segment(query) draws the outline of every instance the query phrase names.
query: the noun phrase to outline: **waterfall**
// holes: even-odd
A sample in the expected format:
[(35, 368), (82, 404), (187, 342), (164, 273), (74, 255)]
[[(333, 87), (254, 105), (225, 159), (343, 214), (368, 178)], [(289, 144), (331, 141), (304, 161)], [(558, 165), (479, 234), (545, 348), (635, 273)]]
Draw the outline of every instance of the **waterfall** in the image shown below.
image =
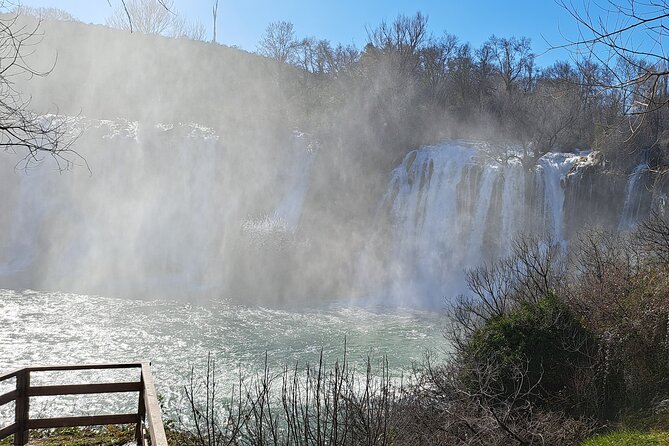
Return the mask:
[(560, 153), (547, 153), (539, 159), (538, 165), (538, 169), (543, 179), (543, 229), (547, 234), (551, 234), (555, 240), (560, 241), (564, 240), (564, 207), (565, 195), (564, 191), (567, 174), (574, 165), (579, 159), (581, 155), (577, 155)]
[(439, 147), (427, 147), (409, 153), (398, 168), (393, 171), (388, 192), (384, 198), (385, 206), (389, 206), (394, 226), (391, 257), (397, 260), (390, 264), (390, 287), (394, 288), (393, 295), (423, 295), (431, 290), (441, 289), (440, 279), (442, 269), (451, 269), (464, 260), (463, 252), (452, 249), (465, 232), (465, 228), (459, 226), (461, 213), (459, 209), (458, 188), (474, 157), (476, 151), (463, 145), (454, 145), (447, 151)]
[[(38, 223), (43, 217), (45, 206), (39, 206), (35, 198), (30, 192), (29, 182), (34, 180), (34, 176), (40, 174), (31, 172), (31, 179), (25, 175), (18, 177), (18, 187), (16, 192), (10, 190), (9, 193), (16, 193), (14, 199), (17, 206), (13, 217), (7, 224), (7, 238), (1, 246), (0, 257), (0, 276), (18, 273), (28, 268), (38, 255), (38, 241), (35, 236), (38, 232)], [(9, 215), (7, 211), (5, 217)]]
[[(0, 222), (0, 278), (2, 287), (52, 289), (120, 296), (205, 295), (224, 294), (264, 296), (279, 292), (291, 297), (300, 286), (316, 300), (320, 289), (313, 285), (334, 262), (328, 252), (347, 246), (312, 222), (319, 206), (329, 205), (308, 196), (319, 152), (310, 138), (303, 133), (284, 134), (270, 151), (271, 140), (259, 140), (256, 148), (242, 149), (221, 139), (209, 129), (190, 124), (149, 126), (127, 121), (98, 121), (85, 123), (86, 131), (77, 145), (94, 172), (79, 168), (63, 175), (44, 166), (25, 172), (14, 170), (11, 162), (0, 165), (0, 187), (4, 192)], [(644, 193), (646, 163), (639, 164), (624, 184), (621, 176), (603, 173), (594, 154), (547, 153), (530, 166), (521, 162), (519, 153), (478, 143), (455, 141), (411, 150), (391, 173), (375, 219), (367, 225), (365, 250), (356, 245), (350, 255), (360, 257), (333, 273), (332, 289), (353, 295), (364, 295), (389, 304), (437, 306), (467, 289), (463, 271), (509, 253), (514, 239), (520, 233), (542, 233), (564, 242), (581, 228), (608, 222), (612, 229), (628, 229), (650, 209), (651, 200), (664, 195)]]
[(299, 226), (317, 152), (315, 145), (305, 133), (295, 131), (292, 135), (291, 144), (284, 148), (287, 159), (287, 166), (281, 166), (278, 177), (272, 187), (279, 191), (277, 203), (272, 203), (274, 209), (270, 211), (263, 209), (260, 216), (246, 218), (242, 225), (242, 232), (250, 245), (267, 249), (280, 250), (293, 243), (294, 236)]
[(218, 138), (211, 130), (190, 124), (163, 126), (142, 125), (129, 121), (79, 121), (74, 133), (84, 132), (75, 145), (90, 167), (78, 166), (68, 172), (58, 173), (48, 156), (40, 166), (23, 171), (15, 169), (10, 157), (0, 165), (0, 188), (8, 194), (3, 198), (0, 231), (11, 236), (1, 239), (0, 278), (4, 287), (43, 289), (101, 293), (120, 296), (156, 296), (213, 286), (222, 286), (226, 263), (222, 254), (238, 204), (223, 193), (230, 186)]
[[(123, 297), (186, 297), (194, 299), (240, 295), (240, 287), (264, 299), (266, 290), (276, 290), (286, 276), (262, 277), (260, 261), (291, 269), (284, 248), (303, 245), (299, 230), (318, 149), (312, 137), (300, 132), (277, 131), (271, 135), (217, 134), (214, 130), (192, 123), (155, 124), (123, 120), (93, 120), (78, 118), (67, 121), (73, 134), (81, 134), (73, 146), (91, 168), (81, 165), (63, 173), (57, 171), (48, 157), (40, 166), (25, 171), (13, 169), (17, 162), (9, 153), (0, 167), (1, 210), (0, 215), (0, 288), (58, 290)], [(268, 254), (268, 249), (277, 253), (275, 258)]]
[(386, 292), (391, 300), (406, 300), (408, 296), (418, 296), (430, 305), (443, 301), (443, 297), (451, 297), (465, 290), (463, 270), (477, 266), (497, 256), (508, 253), (513, 240), (519, 233), (537, 231), (550, 234), (558, 240), (564, 240), (565, 190), (571, 170), (586, 157), (587, 153), (572, 154), (550, 153), (540, 158), (534, 168), (526, 170), (517, 158), (496, 161), (483, 157), (476, 144), (458, 141), (435, 146), (424, 147), (409, 153), (392, 174), (382, 207), (390, 209), (391, 236), (388, 265), (386, 269)]
[(465, 265), (477, 265), (481, 262), (489, 213), (494, 192), (493, 188), (500, 173), (498, 166), (492, 166), (488, 165), (483, 168), (483, 174), (478, 186), (478, 198), (476, 202), (474, 216), (472, 222), (467, 244), (467, 250), (468, 254), (466, 258)]
[(522, 164), (518, 161), (510, 161), (503, 171), (504, 181), (502, 194), (501, 227), (499, 232), (500, 238), (500, 248), (501, 252), (507, 252), (511, 249), (511, 244), (518, 231), (517, 223), (518, 225), (519, 216), (525, 216), (526, 212), (525, 194), (526, 186), (526, 176)]
[(629, 176), (625, 189), (625, 198), (621, 218), (619, 223), (618, 230), (622, 231), (634, 228), (638, 220), (641, 206), (643, 202), (640, 197), (644, 190), (642, 181), (642, 177), (649, 167), (647, 163), (643, 162), (637, 166)]
[(289, 166), (285, 180), (284, 179), (282, 198), (273, 213), (273, 219), (282, 222), (290, 230), (295, 230), (299, 223), (303, 210), (304, 203), (309, 184), (312, 169), (316, 156), (316, 150), (310, 142), (305, 134), (300, 132), (294, 132), (294, 143), (291, 154), (292, 161)]

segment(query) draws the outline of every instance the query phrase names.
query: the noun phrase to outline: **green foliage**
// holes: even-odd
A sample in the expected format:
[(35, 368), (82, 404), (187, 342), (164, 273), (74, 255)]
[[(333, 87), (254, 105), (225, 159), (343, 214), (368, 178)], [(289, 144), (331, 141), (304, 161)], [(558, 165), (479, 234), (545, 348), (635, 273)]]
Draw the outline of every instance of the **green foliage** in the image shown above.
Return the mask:
[(489, 319), (485, 325), (474, 333), (469, 342), (467, 355), (476, 362), (493, 362), (498, 370), (499, 383), (506, 393), (511, 393), (518, 388), (518, 371), (524, 372), (522, 385), (527, 389), (537, 385), (537, 396), (544, 398), (555, 398), (571, 386), (576, 371), (586, 363), (594, 343), (591, 335), (574, 316), (572, 312), (552, 294), (534, 304), (524, 303), (507, 314)]
[(666, 446), (669, 442), (669, 432), (664, 431), (656, 432), (622, 431), (602, 435), (598, 435), (584, 442), (582, 446)]

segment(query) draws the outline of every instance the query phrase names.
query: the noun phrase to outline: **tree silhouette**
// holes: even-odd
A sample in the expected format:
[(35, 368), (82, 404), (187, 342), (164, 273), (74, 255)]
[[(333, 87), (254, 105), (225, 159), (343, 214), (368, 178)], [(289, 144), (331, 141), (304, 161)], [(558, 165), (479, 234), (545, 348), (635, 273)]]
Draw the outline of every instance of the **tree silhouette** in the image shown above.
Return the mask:
[(296, 39), (292, 23), (285, 21), (271, 22), (267, 27), (258, 45), (258, 50), (261, 55), (275, 59), (280, 62), (285, 63), (291, 62), (294, 57), (299, 46), (299, 42)]
[(665, 47), (669, 30), (669, 2), (665, 0), (612, 0), (591, 6), (591, 2), (584, 2), (582, 9), (565, 0), (560, 0), (559, 4), (570, 13), (578, 25), (579, 36), (565, 44), (553, 48), (568, 48), (579, 59), (583, 59), (600, 64), (607, 75), (589, 79), (589, 85), (603, 91), (615, 90), (624, 96), (623, 112), (628, 115), (644, 115), (665, 107), (669, 102), (667, 91), (667, 79), (669, 75), (669, 60)]
[[(40, 37), (39, 31), (40, 21), (34, 26), (19, 21), (19, 15), (14, 13), (0, 16), (0, 149), (6, 152), (19, 154), (23, 157), (18, 166), (22, 168), (28, 168), (40, 163), (46, 157), (52, 157), (60, 170), (70, 169), (77, 161), (85, 161), (70, 147), (73, 141), (72, 128), (68, 119), (54, 115), (38, 115), (30, 110), (30, 99), (25, 98), (15, 89), (13, 79), (19, 77), (46, 76), (49, 71), (43, 72), (35, 70), (29, 63), (27, 59), (34, 46), (39, 43)], [(0, 10), (5, 10), (13, 5), (0, 1)]]

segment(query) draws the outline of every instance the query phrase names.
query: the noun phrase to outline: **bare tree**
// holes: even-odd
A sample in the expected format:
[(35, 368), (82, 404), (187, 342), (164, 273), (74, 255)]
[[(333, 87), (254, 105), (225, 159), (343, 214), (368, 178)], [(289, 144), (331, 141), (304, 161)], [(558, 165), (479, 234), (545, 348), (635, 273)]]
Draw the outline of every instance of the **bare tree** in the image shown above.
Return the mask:
[(420, 12), (418, 12), (413, 16), (400, 15), (390, 24), (384, 21), (374, 29), (368, 29), (368, 45), (371, 45), (385, 55), (396, 57), (402, 70), (410, 73), (414, 72), (418, 69), (420, 62), (418, 55), (420, 49), (430, 40), (427, 29), (428, 17)]
[[(71, 147), (73, 139), (68, 137), (71, 132), (71, 126), (67, 119), (53, 115), (40, 116), (30, 110), (30, 101), (22, 96), (14, 87), (13, 78), (20, 76), (46, 76), (50, 71), (38, 71), (31, 66), (28, 59), (33, 47), (40, 42), (39, 28), (40, 22), (33, 26), (18, 22), (18, 14), (12, 14), (0, 18), (0, 146), (3, 151), (18, 154), (23, 157), (18, 167), (28, 168), (40, 163), (45, 157), (50, 156), (55, 160), (59, 169), (63, 170), (72, 167), (77, 160), (84, 161)], [(0, 10), (10, 5), (0, 1)]]
[(198, 20), (190, 22), (184, 16), (177, 15), (173, 19), (169, 36), (177, 38), (184, 38), (199, 41), (205, 41), (206, 35), (206, 30), (203, 24)]
[(299, 47), (299, 43), (295, 36), (294, 27), (292, 23), (285, 21), (271, 22), (267, 27), (258, 45), (258, 50), (260, 54), (274, 59), (283, 63), (288, 63), (292, 62)]
[(665, 0), (642, 1), (630, 0), (612, 0), (591, 6), (590, 2), (584, 3), (585, 8), (579, 8), (572, 3), (560, 0), (559, 4), (569, 12), (579, 26), (579, 36), (556, 48), (570, 48), (577, 58), (586, 58), (597, 61), (606, 71), (609, 76), (590, 79), (589, 84), (603, 91), (618, 90), (630, 98), (625, 104), (623, 112), (628, 115), (642, 115), (661, 108), (669, 103), (667, 92), (667, 78), (669, 74), (669, 59), (665, 50), (667, 34), (669, 30), (669, 3)]
[(217, 26), (217, 17), (219, 0), (216, 0), (212, 8), (213, 22), (213, 30), (212, 43), (215, 43), (217, 38), (216, 34)]
[(457, 37), (450, 34), (444, 33), (442, 37), (420, 50), (420, 60), (424, 81), (431, 94), (437, 101), (444, 102), (448, 94), (448, 72), (453, 60), (456, 56), (459, 44)]
[(245, 378), (240, 375), (238, 383), (227, 396), (227, 401), (222, 398), (218, 386), (215, 362), (208, 356), (206, 375), (197, 380), (192, 369), (190, 384), (183, 389), (190, 409), (190, 420), (182, 420), (189, 426), (196, 446), (253, 445), (353, 446), (357, 445), (382, 446), (397, 444), (394, 440), (398, 410), (404, 395), (401, 383), (395, 384), (391, 378), (387, 360), (374, 361), (369, 356), (359, 372), (354, 365), (349, 363), (345, 351), (343, 358), (327, 365), (322, 353), (317, 364), (291, 368), (285, 366), (278, 374), (270, 370), (266, 356), (263, 370), (255, 376)]
[(106, 24), (111, 27), (149, 34), (162, 34), (168, 32), (173, 23), (173, 15), (170, 10), (173, 4), (173, 0), (124, 0), (121, 4), (116, 7), (112, 15), (106, 19)]
[(525, 37), (517, 38), (513, 37), (509, 38), (499, 38), (493, 35), (488, 41), (491, 49), (494, 62), (498, 73), (503, 81), (506, 91), (510, 94), (517, 85), (520, 80), (524, 78), (531, 78), (534, 64), (534, 55), (531, 51), (531, 44), (529, 39)]
[(664, 215), (655, 210), (653, 210), (648, 218), (641, 223), (637, 235), (639, 241), (645, 249), (648, 260), (654, 264), (665, 266), (669, 266), (669, 219)]
[(43, 7), (31, 7), (23, 5), (17, 5), (11, 13), (19, 15), (27, 15), (35, 17), (39, 19), (46, 20), (75, 21), (79, 21), (68, 12), (59, 8)]
[(456, 350), (464, 350), (470, 336), (492, 319), (505, 315), (525, 303), (535, 304), (564, 286), (566, 271), (565, 253), (559, 243), (549, 237), (523, 235), (514, 240), (510, 255), (467, 271), (466, 280), (470, 293), (459, 297), (450, 310), (449, 318), (451, 323), (447, 331), (447, 337)]
[(508, 388), (500, 387), (500, 365), (492, 360), (469, 363), (454, 363), (436, 366), (428, 357), (418, 370), (416, 385), (411, 389), (413, 396), (401, 412), (406, 420), (398, 434), (397, 444), (492, 446), (523, 445), (578, 445), (592, 433), (596, 424), (586, 418), (574, 419), (561, 412), (543, 410), (535, 402), (540, 392), (542, 377), (531, 378), (527, 362), (522, 361), (511, 370), (511, 384)]
[(117, 4), (111, 16), (106, 19), (106, 24), (114, 28), (149, 34), (156, 34), (171, 37), (185, 37), (194, 40), (203, 40), (205, 36), (204, 26), (199, 22), (189, 22), (173, 8), (173, 0), (121, 0), (120, 4)]
[(528, 139), (532, 142), (535, 158), (549, 151), (577, 146), (581, 141), (582, 129), (588, 118), (584, 113), (586, 105), (579, 88), (577, 74), (569, 64), (557, 63), (544, 71), (537, 81), (532, 95), (528, 95), (524, 98), (526, 115), (524, 127), (528, 133)]

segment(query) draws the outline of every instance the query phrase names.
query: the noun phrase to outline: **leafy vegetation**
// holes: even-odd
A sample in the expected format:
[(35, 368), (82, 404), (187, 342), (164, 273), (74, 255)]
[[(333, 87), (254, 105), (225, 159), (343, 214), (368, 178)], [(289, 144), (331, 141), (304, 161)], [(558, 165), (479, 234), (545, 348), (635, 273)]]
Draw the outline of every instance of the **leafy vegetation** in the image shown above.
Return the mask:
[(525, 302), (509, 313), (492, 318), (482, 327), (474, 332), (467, 345), (466, 357), (471, 361), (492, 361), (498, 369), (498, 386), (510, 393), (516, 387), (515, 372), (519, 365), (524, 364), (527, 377), (525, 385), (530, 386), (538, 382), (535, 403), (544, 406), (550, 406), (552, 401), (559, 399), (558, 406), (565, 404), (564, 397), (572, 383), (575, 375), (581, 367), (587, 366), (588, 359), (593, 353), (594, 340), (592, 334), (583, 327), (566, 305), (560, 302), (555, 295), (550, 294), (533, 305)]

